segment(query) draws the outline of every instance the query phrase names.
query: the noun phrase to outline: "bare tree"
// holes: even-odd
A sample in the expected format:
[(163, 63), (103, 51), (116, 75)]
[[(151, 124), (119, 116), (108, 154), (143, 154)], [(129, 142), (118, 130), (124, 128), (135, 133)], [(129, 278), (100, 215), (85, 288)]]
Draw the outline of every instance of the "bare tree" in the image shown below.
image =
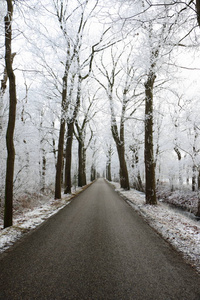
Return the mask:
[[(105, 65), (102, 56), (101, 62), (101, 66), (98, 66), (98, 69), (106, 81), (106, 84), (100, 79), (96, 78), (96, 79), (105, 91), (109, 101), (111, 117), (111, 129), (112, 135), (116, 145), (119, 160), (120, 170), (120, 181), (121, 187), (128, 190), (130, 189), (129, 182), (129, 178), (127, 166), (125, 156), (125, 121), (128, 119), (127, 112), (128, 105), (134, 97), (134, 93), (133, 88), (134, 80), (133, 80), (135, 72), (133, 64), (130, 62), (131, 58), (132, 48), (126, 58), (125, 67), (123, 66), (121, 58), (122, 58), (124, 52), (125, 46), (120, 51), (115, 53), (114, 49), (111, 47), (110, 56), (110, 64), (107, 66)], [(119, 115), (119, 110), (116, 114), (116, 110), (115, 106), (117, 97), (121, 107), (120, 118)], [(118, 79), (121, 72), (122, 76)], [(119, 126), (117, 118), (119, 120)], [(131, 115), (134, 113), (132, 111)], [(130, 94), (131, 91), (133, 92)]]
[[(68, 21), (72, 15), (76, 12), (76, 8), (73, 12), (68, 11), (68, 2), (62, 0), (60, 3), (53, 1), (60, 26), (63, 36), (66, 41), (67, 48), (64, 74), (63, 78), (62, 91), (61, 116), (58, 149), (57, 164), (56, 169), (55, 192), (55, 199), (61, 198), (61, 192), (62, 174), (63, 164), (64, 142), (66, 122), (67, 120), (67, 135), (66, 152), (65, 183), (65, 192), (70, 194), (71, 190), (71, 153), (73, 136), (73, 132), (74, 124), (79, 107), (80, 101), (81, 82), (83, 79), (78, 71), (77, 97), (75, 103), (76, 104), (72, 103), (73, 110), (72, 117), (67, 117), (68, 110), (72, 97), (73, 90), (76, 73), (72, 72), (70, 73), (70, 68), (75, 65), (77, 69), (77, 64), (79, 61), (79, 53), (81, 45), (83, 34), (84, 29), (87, 23), (87, 20), (84, 20), (84, 14), (88, 1), (81, 5), (77, 3), (77, 9), (82, 8), (81, 17), (77, 27), (77, 31), (74, 42), (72, 41), (69, 34)], [(68, 86), (69, 78), (71, 76), (71, 83), (70, 87)], [(93, 52), (90, 57), (90, 61), (92, 64), (93, 56)], [(92, 9), (92, 12), (96, 6), (96, 3)], [(80, 67), (79, 62), (78, 64), (78, 68)]]
[(7, 151), (7, 162), (6, 175), (5, 196), (5, 200), (4, 223), (4, 228), (8, 227), (12, 225), (13, 213), (13, 185), (14, 171), (15, 151), (13, 137), (14, 139), (14, 134), (16, 114), (16, 107), (17, 103), (16, 90), (15, 76), (12, 65), (12, 28), (13, 8), (13, 4), (12, 0), (7, 0), (7, 14), (4, 19), (5, 27), (5, 58), (6, 70), (9, 81), (9, 115), (7, 131), (6, 137)]
[[(84, 117), (83, 115), (82, 121), (77, 118), (75, 122), (74, 134), (78, 142), (78, 186), (82, 187), (82, 186), (86, 185), (86, 151), (88, 148), (92, 140), (93, 136), (93, 131), (90, 127), (90, 137), (86, 145), (86, 141), (87, 127), (89, 123), (96, 113), (97, 112), (91, 112), (92, 106), (94, 106), (95, 102), (95, 93), (93, 97), (93, 98), (88, 97), (89, 103), (87, 107), (86, 109), (85, 107)], [(81, 102), (85, 102), (83, 98)], [(85, 105), (82, 105), (82, 110), (84, 110), (83, 106)]]
[(146, 189), (145, 187), (146, 193), (146, 203), (149, 204), (156, 204), (157, 202), (156, 198), (156, 194), (155, 171), (154, 154), (153, 145), (153, 90), (154, 84), (156, 77), (154, 69), (155, 65), (155, 58), (158, 54), (156, 52), (152, 52), (152, 63), (149, 72), (147, 76), (147, 80), (145, 83), (145, 163)]
[(61, 197), (62, 172), (63, 166), (64, 139), (65, 133), (66, 120), (66, 116), (69, 104), (69, 101), (67, 101), (68, 94), (68, 87), (69, 73), (71, 65), (72, 65), (75, 54), (75, 47), (71, 54), (71, 45), (70, 38), (67, 34), (66, 22), (67, 18), (67, 5), (66, 3), (64, 8), (64, 4), (62, 0), (60, 4), (60, 6), (58, 3), (54, 2), (55, 7), (58, 19), (63, 36), (66, 41), (67, 46), (65, 66), (64, 73), (64, 75), (62, 79), (62, 93), (61, 112), (60, 129), (59, 134), (58, 149), (56, 169), (55, 190), (55, 199), (60, 199)]
[[(65, 174), (64, 193), (71, 193), (71, 167), (73, 134), (74, 130), (74, 124), (79, 110), (81, 94), (81, 89), (82, 81), (86, 79), (91, 73), (93, 59), (96, 52), (101, 51), (96, 47), (102, 42), (103, 36), (107, 31), (106, 29), (97, 42), (90, 46), (83, 47), (83, 41), (84, 35), (87, 25), (97, 6), (98, 0), (92, 2), (88, 0), (84, 1), (77, 1), (77, 8), (64, 0), (60, 1), (60, 2), (53, 0), (61, 30), (66, 41), (67, 47), (67, 56), (65, 66), (65, 70), (63, 78), (62, 105), (62, 114), (61, 118), (60, 129), (57, 164), (56, 177), (55, 198), (61, 198), (61, 184), (63, 161), (64, 138), (65, 134), (65, 126), (67, 125), (65, 157)], [(73, 27), (74, 35), (70, 36), (70, 27)], [(73, 17), (77, 19), (72, 22), (72, 21)]]
[[(82, 86), (83, 81), (87, 79), (90, 75), (92, 71), (93, 60), (96, 53), (102, 51), (105, 47), (109, 47), (104, 45), (100, 46), (100, 45), (103, 40), (104, 35), (106, 34), (109, 29), (106, 29), (102, 34), (98, 42), (93, 45), (92, 45), (90, 54), (89, 55), (87, 59), (85, 59), (81, 64), (80, 61), (80, 57), (82, 37), (82, 30), (84, 30), (84, 26), (83, 28), (81, 27), (80, 31), (81, 35), (79, 41), (79, 45), (78, 49), (80, 49), (76, 52), (77, 64), (78, 68), (76, 74), (73, 74), (78, 76), (77, 83), (77, 91), (75, 103), (73, 103), (71, 107), (70, 116), (67, 121), (67, 138), (65, 154), (66, 159), (65, 170), (65, 186), (64, 193), (66, 194), (71, 193), (71, 174), (72, 152), (72, 146), (74, 129), (74, 125), (79, 111), (81, 98)], [(82, 74), (85, 70), (86, 66), (88, 68), (87, 72), (83, 75)], [(85, 20), (85, 25), (87, 21), (88, 20)], [(81, 16), (84, 17), (84, 14)]]
[[(155, 165), (154, 152), (153, 127), (153, 107), (154, 107), (153, 103), (154, 89), (157, 72), (157, 65), (160, 59), (162, 59), (162, 55), (168, 55), (167, 54), (169, 50), (168, 48), (165, 54), (162, 53), (162, 51), (167, 44), (172, 31), (173, 26), (169, 26), (168, 21), (169, 13), (169, 9), (167, 5), (162, 5), (164, 6), (163, 10), (160, 15), (159, 22), (156, 16), (154, 20), (150, 19), (144, 27), (147, 32), (148, 39), (150, 51), (149, 52), (149, 66), (147, 69), (146, 80), (144, 85), (145, 87), (145, 179), (146, 185), (145, 189), (146, 195), (146, 203), (153, 205), (157, 203), (156, 194)], [(143, 9), (145, 10), (146, 8), (143, 1)], [(155, 29), (159, 23), (159, 30)], [(173, 49), (171, 47), (170, 51)]]
[(76, 101), (73, 108), (72, 115), (72, 116), (68, 118), (67, 125), (67, 135), (66, 140), (65, 159), (65, 186), (64, 193), (66, 194), (71, 193), (71, 173), (72, 153), (72, 148), (74, 129), (74, 125), (79, 109), (80, 105), (81, 93), (81, 85), (82, 79), (80, 75), (78, 77), (78, 83), (77, 92)]

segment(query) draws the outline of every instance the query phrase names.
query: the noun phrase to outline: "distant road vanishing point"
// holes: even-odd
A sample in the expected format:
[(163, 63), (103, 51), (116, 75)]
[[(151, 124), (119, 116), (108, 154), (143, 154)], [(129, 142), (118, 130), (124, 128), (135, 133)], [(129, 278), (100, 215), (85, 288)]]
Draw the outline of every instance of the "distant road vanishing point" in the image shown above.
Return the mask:
[(29, 234), (9, 250), (0, 255), (0, 300), (54, 299), (123, 300), (131, 299), (136, 300), (200, 300), (200, 276), (188, 265), (183, 261), (182, 257), (149, 226), (103, 179), (99, 179), (73, 200), (70, 204), (46, 221), (40, 227)]

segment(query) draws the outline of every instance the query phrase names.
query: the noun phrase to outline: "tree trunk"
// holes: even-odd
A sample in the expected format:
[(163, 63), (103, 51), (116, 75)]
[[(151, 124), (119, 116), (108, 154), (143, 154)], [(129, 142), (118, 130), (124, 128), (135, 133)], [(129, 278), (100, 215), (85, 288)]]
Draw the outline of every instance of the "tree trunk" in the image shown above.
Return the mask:
[(192, 191), (195, 191), (196, 189), (196, 166), (193, 166), (192, 171), (193, 171), (192, 176)]
[(6, 172), (5, 195), (5, 199), (4, 222), (4, 228), (12, 226), (13, 212), (13, 187), (14, 171), (15, 151), (13, 137), (14, 139), (14, 134), (16, 114), (16, 107), (17, 103), (16, 90), (15, 77), (12, 66), (11, 44), (12, 42), (12, 21), (13, 9), (12, 0), (7, 0), (7, 14), (4, 19), (5, 25), (5, 57), (6, 69), (9, 80), (9, 115), (7, 131), (6, 137), (7, 153), (7, 165)]
[(85, 185), (86, 185), (86, 174), (85, 170), (86, 166), (86, 149), (85, 149), (82, 141), (79, 141), (78, 145), (79, 145), (78, 153), (79, 157), (79, 161), (78, 174), (78, 186), (81, 187)]
[[(1, 80), (0, 95), (0, 134), (3, 127), (3, 97), (7, 87), (7, 83), (8, 77), (7, 72), (7, 68), (5, 67), (3, 75), (3, 79)], [(17, 53), (13, 53), (11, 56), (11, 63), (13, 63), (13, 60), (16, 54)]]
[(67, 137), (66, 147), (66, 151), (65, 156), (66, 156), (65, 167), (65, 188), (64, 193), (67, 194), (71, 194), (71, 169), (72, 155), (72, 151), (73, 133), (73, 129), (74, 123), (72, 122), (68, 124)]
[(83, 147), (82, 142), (83, 141), (79, 140), (78, 145), (78, 162), (79, 160), (78, 167), (78, 186), (81, 187), (84, 185), (83, 182), (84, 178), (83, 177)]
[(144, 192), (144, 190), (141, 177), (140, 172), (138, 169), (137, 178), (137, 190), (143, 192)]
[(46, 184), (46, 154), (44, 149), (42, 149), (42, 154), (43, 152), (42, 157), (42, 165), (41, 180), (41, 191), (44, 192), (45, 192)]
[(68, 125), (67, 138), (66, 147), (66, 151), (65, 155), (66, 159), (65, 164), (65, 188), (64, 193), (67, 194), (71, 194), (71, 185), (72, 187), (71, 178), (71, 173), (72, 153), (72, 146), (73, 140), (74, 126), (75, 120), (76, 120), (80, 105), (81, 93), (81, 84), (83, 79), (82, 78), (79, 73), (78, 78), (78, 82), (77, 93), (76, 104), (75, 104), (72, 118), (69, 120)]
[(140, 172), (138, 165), (139, 165), (139, 160), (138, 149), (136, 145), (131, 145), (130, 147), (129, 145), (130, 152), (131, 150), (133, 154), (132, 155), (132, 168), (136, 170), (136, 174), (135, 178), (136, 178), (134, 181), (134, 188), (139, 191), (144, 192), (144, 190), (141, 177)]
[(55, 190), (55, 194), (54, 198), (57, 199), (61, 199), (61, 191), (63, 179), (63, 168), (64, 162), (63, 164), (64, 158), (64, 154), (63, 156), (64, 150), (64, 145), (65, 127), (66, 123), (65, 119), (65, 115), (67, 111), (68, 107), (67, 101), (67, 88), (68, 78), (69, 64), (67, 59), (65, 67), (65, 72), (63, 78), (62, 96), (61, 111), (61, 115), (60, 128), (59, 135), (58, 152), (56, 168)]
[(82, 161), (83, 165), (83, 186), (87, 184), (86, 175), (86, 149), (87, 148), (83, 147), (83, 163)]
[(145, 84), (145, 163), (146, 191), (146, 203), (152, 205), (157, 204), (156, 193), (155, 172), (154, 156), (153, 145), (153, 88), (155, 80), (156, 77), (154, 73), (150, 72), (148, 76), (147, 82)]
[(0, 96), (0, 135), (3, 128), (3, 111), (4, 105), (3, 100), (3, 96), (6, 90), (7, 85), (7, 81), (8, 77), (7, 75), (6, 66), (4, 70), (3, 79), (1, 81)]
[(121, 188), (126, 189), (124, 190), (129, 190), (130, 188), (129, 183), (129, 179), (127, 167), (125, 157), (125, 153), (124, 144), (120, 144), (122, 145), (117, 145), (117, 150), (119, 159), (120, 169), (120, 182)]
[(119, 172), (120, 176), (120, 184), (122, 189), (128, 190), (130, 189), (128, 172), (125, 157), (124, 136), (123, 132), (124, 128), (124, 126), (120, 125), (120, 137), (119, 139), (117, 128), (115, 117), (113, 117), (112, 111), (111, 111), (113, 122), (112, 120), (111, 129), (113, 138), (116, 144), (117, 151), (119, 160), (120, 170)]
[(198, 166), (198, 190), (200, 190), (200, 168)]
[(108, 160), (107, 164), (106, 168), (107, 166), (106, 173), (106, 177), (108, 181), (112, 181), (111, 172), (111, 162), (112, 161)]
[(56, 172), (55, 189), (55, 199), (61, 199), (61, 192), (62, 178), (63, 160), (64, 141), (65, 127), (65, 120), (61, 120), (60, 127), (59, 139), (58, 150), (57, 163), (56, 168)]
[(107, 157), (108, 161), (107, 159), (106, 172), (106, 178), (108, 181), (112, 181), (111, 170), (111, 165), (112, 153), (112, 149), (111, 144), (108, 150)]
[[(75, 121), (75, 123), (77, 130), (77, 134), (75, 130), (74, 133), (78, 142), (78, 186), (81, 187), (85, 185), (86, 185), (86, 157), (85, 138), (85, 129), (87, 122), (86, 122), (87, 120), (86, 115), (85, 119), (84, 119), (81, 127), (79, 126), (77, 121)], [(89, 140), (88, 147), (90, 142)]]
[(180, 166), (181, 159), (181, 157), (182, 159), (181, 154), (177, 146), (175, 146), (174, 149), (175, 153), (176, 152), (179, 163), (179, 183), (181, 187), (183, 184), (182, 174), (181, 169), (181, 164)]
[(200, 197), (198, 197), (198, 204), (196, 216), (200, 218)]
[[(54, 149), (52, 149), (54, 157), (55, 165), (55, 170), (56, 168), (57, 159), (56, 150), (56, 143), (55, 138), (52, 132), (52, 148)], [(53, 120), (52, 125), (52, 127), (55, 128), (55, 123)]]
[(90, 177), (91, 181), (94, 181), (96, 178), (96, 169), (94, 165), (95, 164), (92, 164), (91, 169), (91, 173)]
[(196, 0), (196, 4), (197, 16), (198, 25), (200, 26), (200, 0)]

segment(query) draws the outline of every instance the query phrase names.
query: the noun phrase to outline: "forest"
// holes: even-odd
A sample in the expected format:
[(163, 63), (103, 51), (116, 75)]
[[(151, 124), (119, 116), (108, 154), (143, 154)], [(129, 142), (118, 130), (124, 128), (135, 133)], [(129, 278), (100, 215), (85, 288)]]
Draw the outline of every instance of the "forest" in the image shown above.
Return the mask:
[(0, 151), (0, 217), (4, 219), (4, 228), (12, 225), (13, 213), (20, 201), (27, 202), (39, 195), (53, 195), (54, 199), (61, 199), (63, 194), (71, 194), (72, 186), (81, 187), (99, 177), (104, 177), (109, 181), (119, 182), (124, 191), (133, 188), (146, 194), (146, 204), (155, 205), (160, 199), (173, 202), (200, 217), (200, 127), (199, 114), (200, 110), (198, 76), (200, 69), (200, 0), (186, 0), (182, 1), (170, 0), (43, 0), (0, 0), (0, 134), (1, 138)]

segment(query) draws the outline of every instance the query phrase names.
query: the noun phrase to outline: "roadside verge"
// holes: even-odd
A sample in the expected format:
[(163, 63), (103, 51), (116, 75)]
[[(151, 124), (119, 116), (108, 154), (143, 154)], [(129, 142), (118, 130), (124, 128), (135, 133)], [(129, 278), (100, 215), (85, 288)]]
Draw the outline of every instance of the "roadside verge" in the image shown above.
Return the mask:
[(31, 230), (35, 229), (39, 226), (45, 221), (67, 205), (69, 205), (73, 199), (89, 187), (94, 182), (92, 182), (80, 188), (75, 189), (77, 190), (73, 190), (72, 194), (62, 194), (62, 199), (55, 200), (51, 199), (46, 203), (38, 207), (28, 211), (20, 215), (16, 219), (15, 217), (13, 221), (13, 225), (5, 229), (2, 228), (0, 231), (0, 254), (7, 250), (26, 234), (30, 232)]
[(200, 275), (200, 222), (193, 220), (188, 217), (176, 212), (171, 208), (159, 202), (158, 205), (153, 206), (145, 204), (145, 194), (132, 189), (130, 191), (126, 191), (120, 188), (119, 184), (114, 182), (110, 183), (108, 182), (123, 199), (136, 211), (145, 219), (147, 223), (161, 235), (165, 240), (171, 244), (173, 248), (180, 253), (184, 257), (185, 261), (194, 267)]

